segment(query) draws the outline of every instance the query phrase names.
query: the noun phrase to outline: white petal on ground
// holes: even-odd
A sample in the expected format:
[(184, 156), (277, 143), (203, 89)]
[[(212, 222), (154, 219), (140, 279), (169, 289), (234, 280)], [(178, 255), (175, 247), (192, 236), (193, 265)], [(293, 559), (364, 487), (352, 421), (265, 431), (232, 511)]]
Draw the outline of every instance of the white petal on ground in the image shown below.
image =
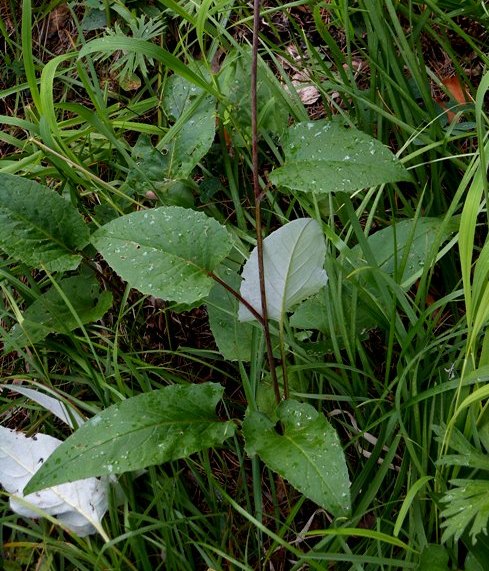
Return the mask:
[(40, 510), (49, 515), (54, 516), (69, 529), (81, 537), (95, 533), (108, 506), (107, 482), (96, 478), (89, 478), (48, 488), (23, 497), (23, 489), (34, 474), (54, 450), (60, 445), (61, 441), (48, 435), (40, 434), (30, 438), (21, 433), (0, 426), (0, 485), (11, 495), (10, 506), (13, 511), (25, 517), (37, 518), (41, 516)]

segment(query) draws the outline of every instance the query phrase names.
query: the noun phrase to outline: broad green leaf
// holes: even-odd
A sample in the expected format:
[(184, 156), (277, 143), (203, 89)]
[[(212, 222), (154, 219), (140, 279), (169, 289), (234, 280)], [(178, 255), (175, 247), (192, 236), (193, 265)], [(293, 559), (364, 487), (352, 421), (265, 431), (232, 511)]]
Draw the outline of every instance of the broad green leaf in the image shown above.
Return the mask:
[[(433, 244), (437, 239), (443, 221), (437, 218), (420, 218), (401, 221), (372, 234), (366, 239), (380, 270), (395, 278), (403, 288), (408, 289), (420, 275), (429, 261), (429, 257)], [(338, 301), (333, 294), (330, 282), (326, 288), (300, 305), (291, 317), (290, 323), (295, 327), (303, 329), (317, 329), (328, 334), (332, 334), (334, 326), (330, 318), (335, 312)], [(353, 280), (360, 280), (362, 287), (357, 290), (358, 297), (355, 308), (352, 304), (357, 285), (348, 278), (343, 278), (341, 301), (344, 315), (350, 317), (354, 310), (356, 330), (361, 333), (380, 324), (374, 307), (364, 295), (376, 295), (371, 283), (364, 285), (363, 272), (353, 274)], [(364, 267), (367, 263), (359, 244), (346, 253), (340, 253), (338, 261), (347, 272)], [(449, 233), (455, 229), (455, 224), (446, 229)], [(368, 291), (364, 291), (364, 286)]]
[(154, 147), (148, 134), (141, 134), (132, 150), (132, 157), (138, 167), (130, 171), (125, 182), (120, 189), (129, 196), (133, 196), (135, 192), (143, 196), (149, 191), (155, 193), (162, 204), (172, 206), (192, 207), (194, 203), (192, 192), (182, 181), (177, 181), (172, 178), (174, 174), (172, 170), (178, 162), (174, 163), (173, 144), (166, 146), (163, 152)]
[(344, 455), (338, 436), (325, 417), (309, 404), (302, 404), (293, 400), (282, 401), (277, 410), (277, 414), (282, 427), (283, 434), (278, 432), (274, 423), (266, 416), (259, 412), (248, 412), (243, 424), (247, 452), (251, 456), (258, 455), (267, 466), (289, 481), (292, 486), (337, 517), (348, 515), (351, 510), (348, 473)]
[(208, 295), (213, 283), (209, 273), (216, 268), (229, 253), (233, 244), (232, 239), (227, 230), (216, 221), (202, 213), (175, 206), (171, 206), (132, 213), (114, 220), (98, 230), (92, 237), (93, 244), (113, 269), (133, 287), (146, 294), (181, 303), (190, 304), (203, 299)]
[[(486, 571), (486, 564), (489, 559), (489, 547), (485, 545), (480, 541), (475, 547), (471, 545), (471, 552), (468, 553), (464, 563), (464, 571)], [(427, 567), (425, 571), (429, 571)]]
[(197, 164), (208, 152), (214, 140), (216, 120), (216, 105), (214, 97), (180, 77), (174, 75), (166, 81), (163, 100), (163, 109), (172, 120), (178, 121), (172, 128), (165, 139), (169, 139), (169, 144), (164, 147), (171, 162), (171, 167), (167, 178), (187, 178)]
[[(367, 239), (370, 248), (381, 270), (394, 277), (401, 286), (407, 289), (412, 285), (423, 271), (426, 262), (443, 221), (438, 218), (428, 218), (423, 218), (403, 220), (396, 224), (383, 229), (370, 235)], [(353, 247), (348, 258), (350, 262), (363, 262), (363, 255), (360, 245)]]
[(198, 451), (220, 445), (234, 433), (235, 426), (231, 421), (223, 422), (215, 416), (215, 408), (223, 393), (223, 387), (214, 383), (204, 383), (199, 385), (173, 385), (136, 396), (111, 406), (85, 423), (56, 450), (30, 481), (26, 489), (29, 493), (53, 485), (89, 477), (116, 474), (139, 469), (186, 457)]
[(176, 182), (188, 178), (199, 161), (207, 154), (214, 140), (216, 107), (215, 98), (177, 75), (173, 75), (166, 81), (163, 99), (163, 108), (169, 119), (176, 122), (166, 134), (163, 141), (155, 149), (148, 135), (141, 135), (132, 151), (132, 157), (138, 167), (130, 170), (123, 188), (130, 195), (133, 191), (143, 194), (152, 190), (164, 204), (185, 206), (193, 204), (193, 197), (189, 189)]
[[(335, 330), (335, 324), (331, 322), (330, 316), (335, 315), (335, 299), (331, 292), (330, 283), (326, 287), (321, 289), (319, 293), (301, 303), (290, 319), (290, 324), (299, 329), (315, 329), (332, 336), (334, 331), (337, 338), (341, 333)], [(343, 282), (343, 296), (341, 302), (343, 306), (343, 313), (349, 320), (353, 310), (355, 313), (355, 328), (357, 334), (362, 335), (367, 331), (377, 325), (377, 321), (372, 314), (367, 311), (357, 299), (356, 307), (353, 307), (353, 286)]]
[[(101, 291), (95, 276), (89, 274), (74, 276), (61, 280), (58, 285), (62, 291), (63, 296), (56, 287), (52, 286), (29, 306), (23, 314), (22, 322), (14, 326), (7, 341), (8, 347), (13, 348), (39, 342), (51, 333), (67, 333), (77, 328), (81, 325), (100, 320), (112, 305), (112, 293), (105, 291)], [(77, 315), (75, 316), (63, 297), (64, 294)]]
[(88, 228), (78, 211), (57, 193), (34, 181), (15, 175), (0, 173), (0, 248), (13, 258), (19, 260), (32, 267), (44, 268), (51, 272), (73, 270), (79, 265), (81, 258), (79, 252), (88, 244), (89, 238)]
[[(323, 267), (325, 260), (326, 248), (323, 233), (320, 226), (314, 219), (303, 218), (292, 221), (270, 234), (263, 242), (265, 282), (269, 318), (280, 322), (284, 319), (285, 313), (295, 305), (317, 292), (327, 281), (327, 276)], [(243, 282), (240, 290), (241, 296), (261, 314), (261, 305), (257, 251), (255, 247), (242, 271)], [(255, 318), (241, 303), (239, 310), (239, 320), (250, 321)]]
[(290, 127), (283, 146), (285, 157), (284, 165), (274, 170), (269, 177), (274, 185), (307, 192), (319, 193), (344, 192), (350, 193), (369, 187), (391, 182), (412, 179), (408, 172), (387, 147), (375, 139), (352, 127), (346, 127), (338, 121), (319, 120), (314, 122), (303, 122)]
[[(247, 361), (251, 360), (253, 325), (238, 322), (238, 310), (239, 304), (236, 298), (220, 284), (216, 283), (211, 290), (207, 302), (207, 309), (210, 327), (220, 352), (226, 360), (234, 361), (236, 360)], [(218, 275), (229, 285), (238, 292), (242, 280), (239, 275), (228, 268), (222, 268)]]
[[(224, 97), (220, 112), (223, 123), (229, 133), (233, 135), (233, 144), (238, 145), (245, 145), (251, 138), (251, 64), (252, 58), (251, 49), (243, 47), (236, 51), (231, 51), (224, 62), (218, 80), (221, 92)], [(286, 128), (288, 119), (288, 110), (280, 93), (282, 88), (274, 88), (275, 79), (263, 62), (258, 60), (257, 95), (259, 113), (258, 122), (259, 131), (265, 131), (274, 136), (280, 136)]]
[(420, 557), (419, 563), (417, 567), (417, 571), (450, 571), (449, 562), (449, 555), (447, 551), (443, 546), (434, 544), (428, 544), (423, 550)]
[[(259, 411), (268, 417), (272, 422), (278, 422), (277, 410), (278, 406), (276, 400), (274, 389), (269, 374), (265, 374), (257, 386), (256, 395), (256, 404)], [(307, 383), (303, 376), (293, 371), (287, 370), (287, 382), (289, 394), (299, 393), (303, 394), (307, 392)], [(284, 391), (283, 376), (283, 368), (280, 366), (276, 368), (277, 380), (280, 390), (282, 395)]]

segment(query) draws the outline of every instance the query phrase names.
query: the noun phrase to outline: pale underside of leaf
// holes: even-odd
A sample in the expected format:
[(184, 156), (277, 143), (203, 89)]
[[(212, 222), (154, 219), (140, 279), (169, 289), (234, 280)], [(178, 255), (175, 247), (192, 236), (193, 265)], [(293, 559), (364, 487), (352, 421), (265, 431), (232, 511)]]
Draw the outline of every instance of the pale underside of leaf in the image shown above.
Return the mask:
[[(264, 241), (264, 268), (268, 315), (270, 319), (282, 321), (287, 311), (300, 302), (319, 291), (327, 282), (327, 276), (323, 267), (325, 259), (326, 249), (324, 238), (320, 225), (314, 220), (309, 218), (303, 218), (292, 221), (270, 234)], [(240, 292), (243, 298), (247, 301), (262, 315), (257, 251), (255, 247), (244, 267), (242, 274), (243, 280)], [(250, 321), (255, 319), (245, 306), (239, 305), (239, 321)]]
[[(15, 385), (8, 384), (0, 385), (0, 389), (4, 389), (18, 393), (23, 395), (42, 406), (45, 409), (49, 411), (71, 428), (82, 425), (85, 421), (81, 415), (71, 406), (63, 402), (59, 399), (48, 395), (43, 392), (29, 388), (19, 384)], [(57, 394), (55, 392), (45, 387), (44, 390), (49, 391), (53, 394)]]

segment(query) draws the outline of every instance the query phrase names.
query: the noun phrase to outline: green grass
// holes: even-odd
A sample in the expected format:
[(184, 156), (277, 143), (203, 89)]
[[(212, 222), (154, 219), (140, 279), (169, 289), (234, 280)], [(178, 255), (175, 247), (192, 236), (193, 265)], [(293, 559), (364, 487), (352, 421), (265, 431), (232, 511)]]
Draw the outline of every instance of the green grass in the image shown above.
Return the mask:
[[(254, 458), (248, 459), (240, 435), (229, 441), (224, 448), (121, 477), (122, 502), (113, 497), (103, 523), (109, 542), (97, 536), (81, 539), (47, 519), (36, 521), (11, 513), (7, 494), (0, 491), (0, 551), (5, 569), (138, 569), (310, 569), (381, 570), (416, 569), (428, 545), (442, 545), (453, 569), (484, 569), (488, 538), (480, 534), (473, 545), (469, 525), (442, 543), (444, 499), (455, 478), (487, 481), (484, 470), (463, 462), (439, 463), (444, 454), (456, 454), (452, 439), (457, 429), (468, 445), (487, 455), (488, 304), (487, 117), (487, 32), (469, 32), (451, 2), (290, 2), (280, 7), (264, 5), (260, 50), (267, 93), (261, 100), (260, 149), (263, 218), (268, 232), (301, 215), (319, 220), (328, 239), (328, 270), (331, 300), (327, 312), (330, 333), (297, 334), (289, 325), (286, 331), (288, 376), (293, 379), (292, 396), (311, 403), (328, 416), (344, 445), (350, 475), (353, 509), (351, 520), (334, 520)], [(231, 111), (216, 71), (232, 48), (244, 53), (251, 40), (251, 12), (245, 2), (155, 2), (146, 18), (157, 16), (166, 26), (152, 42), (131, 37), (130, 14), (101, 1), (99, 9), (123, 30), (102, 40), (103, 30), (82, 32), (83, 2), (69, 11), (70, 40), (60, 32), (44, 44), (38, 40), (43, 17), (61, 3), (5, 2), (10, 18), (0, 25), (0, 40), (6, 64), (0, 79), (0, 172), (19, 174), (45, 183), (78, 208), (94, 228), (137, 208), (157, 206), (169, 199), (128, 191), (123, 182), (132, 174), (151, 191), (161, 192), (132, 151), (140, 134), (147, 134), (159, 150), (172, 141), (192, 113), (173, 123), (163, 112), (162, 97), (168, 80), (174, 73), (203, 88), (218, 100), (217, 137), (188, 182), (196, 208), (228, 224), (244, 253), (254, 242), (250, 138), (241, 114)], [(196, 309), (182, 313), (130, 290), (102, 264), (97, 266), (100, 283), (112, 291), (116, 303), (103, 320), (4, 355), (0, 361), (3, 382), (10, 383), (24, 379), (52, 389), (89, 416), (122, 399), (171, 384), (212, 380), (226, 386), (222, 417), (238, 419), (261, 398), (264, 364), (261, 334), (256, 335), (254, 357), (250, 364), (225, 362), (216, 350), (203, 313)], [(367, 189), (352, 196), (283, 192), (268, 185), (267, 173), (283, 162), (279, 124), (335, 116), (388, 144), (414, 176), (412, 182)], [(402, 266), (391, 277), (377, 267), (367, 237), (398, 220), (435, 215), (442, 221), (416, 282), (408, 289), (401, 287)], [(0, 261), (0, 336), (5, 340), (25, 309), (58, 277), (35, 272), (3, 255)], [(64, 439), (68, 432), (38, 405), (6, 391), (0, 395), (0, 423), (33, 434), (41, 431)], [(450, 97), (435, 66), (445, 58), (472, 98), (465, 106), (452, 101), (460, 120), (451, 124), (433, 93)], [(114, 65), (125, 53), (138, 54), (132, 69), (142, 84), (134, 91), (123, 91)], [(319, 103), (304, 107), (291, 82), (297, 72), (319, 91)], [(356, 246), (371, 269), (355, 272), (345, 261)], [(376, 325), (365, 332), (355, 325), (366, 310)], [(146, 3), (125, 1), (120, 3), (140, 17)], [(487, 25), (487, 16), (476, 9), (466, 20)]]

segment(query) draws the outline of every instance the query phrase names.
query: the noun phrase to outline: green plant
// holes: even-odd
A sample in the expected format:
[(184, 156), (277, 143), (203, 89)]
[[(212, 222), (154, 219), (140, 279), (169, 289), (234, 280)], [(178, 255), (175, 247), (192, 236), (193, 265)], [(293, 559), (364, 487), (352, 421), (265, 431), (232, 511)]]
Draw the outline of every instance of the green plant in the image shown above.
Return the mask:
[[(106, 38), (109, 44), (113, 41), (124, 40), (129, 37), (138, 40), (149, 41), (161, 36), (165, 28), (165, 24), (161, 17), (153, 18), (149, 18), (143, 14), (138, 18), (122, 5), (116, 4), (112, 7), (123, 19), (130, 32), (130, 36), (126, 35), (118, 22), (115, 22), (114, 27), (106, 29)], [(105, 53), (101, 53), (96, 56), (94, 60), (104, 61), (110, 58), (112, 59), (111, 70), (118, 76), (118, 80), (122, 88), (127, 89), (134, 89), (140, 87), (141, 81), (135, 72), (139, 72), (143, 77), (147, 77), (148, 73), (148, 66), (153, 66), (153, 60), (151, 56), (131, 51), (122, 50), (121, 52), (116, 52), (117, 57), (114, 59), (113, 52)]]
[[(234, 250), (236, 239), (222, 225), (201, 213), (174, 205), (131, 213), (113, 220), (92, 234), (91, 241), (110, 266), (133, 287), (144, 293), (191, 306), (202, 303), (210, 293), (213, 282), (229, 291), (240, 302), (239, 319), (259, 321), (268, 336), (267, 322), (257, 295), (262, 279), (265, 287), (269, 319), (278, 322), (285, 402), (273, 377), (277, 408), (272, 414), (260, 411), (255, 403), (255, 395), (248, 393), (249, 409), (243, 427), (248, 452), (259, 457), (309, 497), (337, 516), (348, 516), (350, 509), (349, 486), (345, 460), (336, 436), (325, 417), (310, 405), (290, 399), (286, 373), (287, 356), (285, 334), (287, 312), (306, 298), (316, 293), (326, 282), (327, 276), (323, 268), (326, 250), (321, 226), (311, 218), (298, 219), (273, 232), (264, 240), (262, 253), (255, 249), (243, 269), (243, 282), (239, 292), (219, 277), (219, 267)], [(26, 488), (26, 492), (92, 476), (112, 475), (183, 457), (222, 442), (233, 435), (236, 423), (219, 421), (210, 414), (221, 393), (215, 385), (203, 384), (189, 387), (170, 387), (128, 399), (91, 419), (50, 456)], [(291, 128), (286, 148), (297, 149), (272, 176), (283, 186), (303, 187), (304, 178), (317, 177), (336, 176), (338, 181), (314, 189), (321, 193), (361, 188), (366, 184), (407, 177), (407, 173), (386, 148), (352, 128), (344, 129), (335, 123), (320, 122), (300, 124)], [(62, 198), (33, 182), (9, 175), (0, 175), (4, 191), (2, 247), (12, 256), (36, 267), (60, 271), (76, 269), (82, 258), (88, 235), (86, 227), (78, 231), (73, 223), (82, 224), (75, 209), (64, 202), (62, 217), (47, 219), (41, 208), (53, 208), (50, 203), (62, 205)], [(327, 141), (331, 131), (339, 158), (328, 167), (320, 153), (317, 158), (306, 150), (320, 136)], [(12, 225), (23, 239), (14, 248), (8, 243)], [(155, 405), (160, 394), (165, 403), (176, 390), (178, 394), (170, 408)], [(364, 178), (370, 165), (375, 165), (377, 172), (375, 181)], [(33, 239), (33, 232), (42, 233), (41, 247)], [(301, 149), (309, 156), (306, 164), (301, 163)], [(12, 192), (19, 188), (18, 200), (12, 201)], [(38, 328), (45, 327), (44, 318), (38, 317)], [(73, 304), (76, 293), (71, 290), (69, 302)], [(262, 271), (257, 264), (260, 255), (263, 261)], [(343, 177), (341, 163), (348, 167)], [(206, 412), (200, 408), (208, 400)], [(104, 437), (99, 438), (102, 424)]]

